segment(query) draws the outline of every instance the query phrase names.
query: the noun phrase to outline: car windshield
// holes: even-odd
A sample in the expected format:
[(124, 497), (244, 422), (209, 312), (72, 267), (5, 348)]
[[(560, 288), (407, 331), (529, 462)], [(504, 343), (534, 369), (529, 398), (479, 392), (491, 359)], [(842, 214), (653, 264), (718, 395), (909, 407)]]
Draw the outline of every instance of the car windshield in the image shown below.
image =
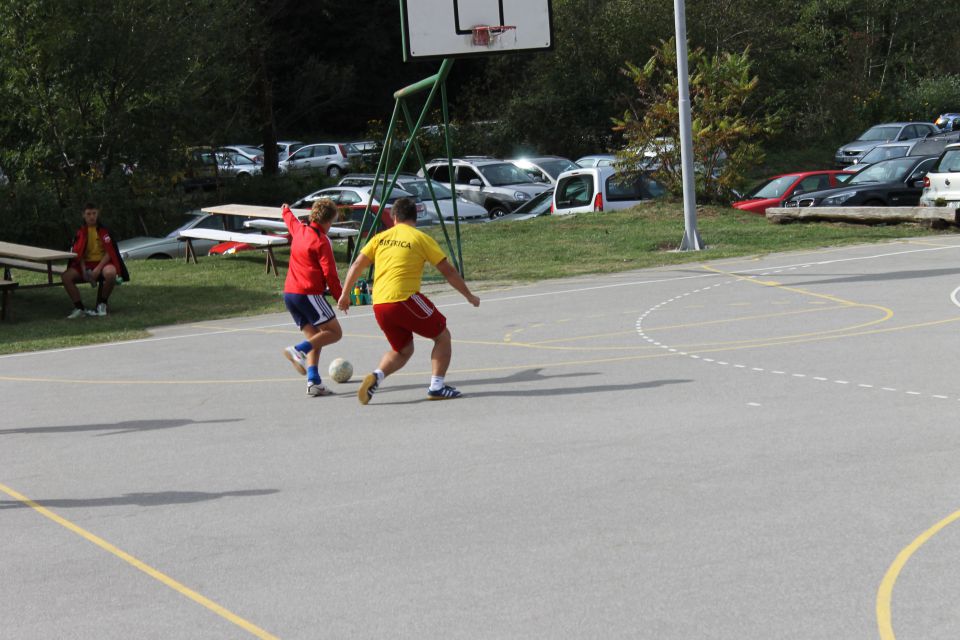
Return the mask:
[[(403, 180), (401, 186), (404, 190), (417, 196), (424, 201), (430, 201), (430, 193), (425, 180)], [(444, 185), (436, 182), (432, 182), (432, 187), (435, 195), (438, 200), (452, 199), (452, 192)]]
[(541, 215), (548, 212), (552, 203), (554, 192), (549, 189), (548, 190), (536, 196), (514, 211), (515, 214), (530, 214)]
[(952, 149), (945, 152), (935, 168), (935, 172), (941, 173), (946, 172), (960, 172), (960, 149)]
[(189, 229), (195, 226), (197, 219), (205, 214), (192, 213), (190, 214), (186, 214), (183, 219), (181, 219), (180, 225), (166, 235), (167, 238), (174, 238), (178, 237), (181, 231)]
[(908, 157), (882, 161), (878, 163), (870, 165), (855, 175), (845, 184), (852, 185), (881, 182), (890, 182), (902, 180), (915, 164), (917, 160)]
[(782, 176), (768, 180), (757, 185), (744, 196), (744, 200), (751, 199), (758, 199), (777, 198), (782, 197), (799, 176), (796, 173), (790, 175)]
[(510, 163), (497, 163), (478, 167), (479, 170), (493, 186), (500, 186), (516, 184), (535, 184), (535, 182), (521, 169)]
[(898, 134), (900, 130), (900, 126), (887, 126), (879, 125), (871, 128), (862, 134), (858, 139), (860, 141), (876, 141), (893, 140)]
[(908, 147), (903, 145), (889, 147), (885, 146), (880, 146), (876, 147), (862, 157), (859, 163), (870, 164), (883, 160), (902, 157), (907, 155)]
[(540, 161), (539, 166), (555, 180), (562, 172), (579, 168), (576, 164), (569, 160), (563, 158)]

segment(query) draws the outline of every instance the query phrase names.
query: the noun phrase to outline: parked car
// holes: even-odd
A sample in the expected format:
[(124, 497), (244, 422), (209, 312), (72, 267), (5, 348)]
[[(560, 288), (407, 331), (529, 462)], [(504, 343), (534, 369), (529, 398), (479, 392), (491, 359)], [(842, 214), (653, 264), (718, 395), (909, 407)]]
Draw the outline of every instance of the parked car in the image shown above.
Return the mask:
[[(179, 226), (163, 237), (135, 237), (119, 241), (117, 247), (123, 259), (169, 259), (185, 257), (185, 242), (178, 240), (179, 232), (189, 229), (208, 229), (244, 232), (243, 222), (247, 219), (240, 216), (228, 216), (216, 214), (207, 214), (200, 211), (192, 211), (187, 213)], [(198, 255), (204, 255), (221, 241), (213, 240), (191, 239), (193, 246)]]
[(496, 222), (505, 221), (519, 221), (550, 214), (552, 209), (554, 189), (550, 189), (536, 196), (519, 207), (509, 214), (495, 219)]
[(348, 151), (345, 145), (332, 143), (307, 144), (299, 148), (286, 160), (279, 163), (280, 171), (286, 173), (299, 173), (322, 172), (331, 177), (337, 178), (351, 169), (348, 157)]
[(960, 142), (960, 131), (949, 133), (943, 133), (930, 137), (908, 141), (892, 143), (886, 143), (878, 145), (868, 152), (854, 165), (847, 169), (853, 171), (859, 171), (864, 167), (881, 160), (906, 156), (930, 156), (940, 154), (951, 143)]
[(370, 140), (364, 141), (356, 141), (349, 143), (359, 152), (362, 162), (375, 167), (379, 160), (381, 144), (377, 142)]
[(216, 154), (218, 165), (218, 170), (221, 177), (243, 179), (262, 174), (262, 164), (256, 162), (247, 156), (238, 152), (221, 149)]
[[(322, 198), (329, 198), (336, 204), (340, 213), (338, 220), (333, 224), (341, 224), (345, 222), (362, 223), (367, 203), (371, 203), (370, 211), (374, 214), (380, 213), (380, 226), (378, 230), (384, 230), (392, 227), (393, 223), (390, 213), (391, 207), (396, 200), (402, 197), (416, 198), (411, 193), (395, 188), (383, 207), (375, 194), (372, 186), (337, 186), (319, 190), (304, 197), (293, 203), (292, 208), (310, 208), (315, 200)], [(361, 230), (361, 236), (368, 235), (374, 221), (368, 219)], [(422, 213), (424, 208), (423, 203), (417, 202), (417, 209), (418, 219)]]
[(562, 172), (577, 168), (579, 166), (567, 158), (556, 156), (542, 156), (538, 157), (512, 159), (509, 161), (518, 167), (528, 174), (533, 181), (541, 183), (548, 183), (555, 186), (557, 178)]
[(924, 188), (919, 202), (920, 206), (947, 206), (953, 208), (960, 208), (960, 144), (950, 144), (936, 160), (931, 168), (924, 178)]
[(552, 206), (553, 213), (558, 215), (575, 213), (608, 211), (629, 208), (643, 201), (664, 196), (666, 192), (665, 188), (645, 173), (630, 177), (617, 173), (612, 166), (573, 169), (560, 175), (555, 189)]
[(960, 113), (946, 113), (940, 115), (935, 122), (935, 125), (943, 131), (955, 131), (960, 130)]
[(217, 153), (228, 152), (234, 152), (242, 155), (248, 158), (254, 162), (262, 164), (263, 160), (263, 152), (261, 148), (250, 145), (227, 145), (217, 149)]
[[(278, 155), (278, 161), (282, 162), (288, 159), (292, 154), (305, 145), (305, 143), (300, 141), (277, 141)], [(258, 148), (262, 151), (262, 146)]]
[(941, 132), (935, 124), (924, 122), (895, 122), (873, 126), (862, 134), (854, 141), (840, 147), (835, 154), (835, 161), (837, 165), (844, 167), (854, 163), (866, 153), (881, 143), (909, 140), (935, 135)]
[(786, 207), (835, 206), (917, 206), (924, 186), (924, 177), (937, 160), (937, 156), (908, 156), (878, 162), (863, 169), (838, 188), (807, 193), (795, 196), (785, 203)]
[(585, 156), (580, 158), (575, 162), (579, 167), (585, 167), (612, 166), (616, 161), (616, 154), (597, 154)]
[[(439, 182), (449, 187), (455, 182), (457, 194), (485, 208), (491, 218), (499, 217), (514, 210), (521, 204), (548, 189), (548, 185), (534, 182), (526, 173), (511, 163), (486, 157), (466, 157), (453, 160), (454, 177), (452, 181), (447, 159), (435, 159), (426, 164), (426, 174), (435, 182)], [(424, 173), (422, 169), (419, 175)]]
[[(411, 194), (425, 206), (422, 215), (418, 212), (417, 225), (424, 225), (438, 223), (438, 217), (428, 188), (426, 179), (412, 174), (399, 174), (395, 186)], [(457, 215), (462, 222), (484, 222), (489, 221), (489, 215), (483, 207), (458, 195), (457, 200)], [(444, 221), (452, 223), (454, 219), (452, 191), (442, 184), (434, 182), (432, 187)], [(341, 179), (338, 186), (373, 186), (375, 177), (373, 174), (351, 174)], [(382, 192), (382, 182), (379, 182), (375, 192)]]
[(737, 201), (730, 204), (733, 208), (758, 214), (763, 216), (767, 208), (776, 207), (782, 207), (786, 201), (795, 196), (804, 193), (832, 188), (840, 185), (855, 174), (837, 170), (816, 171), (798, 172), (773, 176), (761, 182), (750, 190)]
[(179, 169), (174, 176), (175, 185), (185, 191), (200, 189), (210, 189), (215, 188), (219, 180), (218, 163), (215, 151), (211, 148), (201, 147), (192, 147), (184, 150), (180, 162)]
[(922, 140), (918, 140), (890, 143), (879, 144), (856, 160), (855, 164), (849, 167), (850, 170), (857, 171), (865, 167), (878, 161), (907, 156), (914, 144)]

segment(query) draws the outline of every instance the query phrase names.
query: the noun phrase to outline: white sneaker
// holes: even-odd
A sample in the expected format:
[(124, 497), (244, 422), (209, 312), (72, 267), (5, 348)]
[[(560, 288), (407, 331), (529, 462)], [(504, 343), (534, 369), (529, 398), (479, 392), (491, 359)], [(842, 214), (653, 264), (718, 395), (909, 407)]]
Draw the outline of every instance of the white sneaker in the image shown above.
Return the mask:
[(316, 397), (321, 396), (326, 396), (333, 395), (333, 392), (325, 387), (323, 384), (309, 384), (307, 388), (307, 395)]
[(83, 317), (86, 315), (87, 310), (79, 308), (75, 308), (67, 317), (69, 319), (75, 319)]
[(102, 302), (96, 305), (96, 315), (102, 317), (107, 315), (107, 303)]
[(85, 309), (84, 312), (86, 316), (91, 317), (95, 317), (98, 315), (96, 310), (94, 309)]
[(284, 355), (301, 375), (306, 375), (306, 355), (294, 346), (290, 346), (284, 349)]

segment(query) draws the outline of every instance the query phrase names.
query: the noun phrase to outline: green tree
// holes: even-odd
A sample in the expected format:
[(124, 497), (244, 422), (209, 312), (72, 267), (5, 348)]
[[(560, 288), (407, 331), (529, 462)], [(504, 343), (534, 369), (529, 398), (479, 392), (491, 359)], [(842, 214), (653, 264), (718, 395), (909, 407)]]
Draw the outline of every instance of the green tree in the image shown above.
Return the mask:
[(122, 165), (157, 163), (174, 148), (199, 141), (215, 143), (244, 118), (236, 97), (236, 53), (225, 34), (238, 32), (237, 13), (225, 4), (168, 0), (139, 0), (83, 2), (79, 0), (26, 0), (0, 3), (0, 50), (5, 51), (0, 67), (0, 101), (17, 116), (0, 134), (3, 148), (16, 150), (6, 158), (23, 177), (37, 179), (50, 174), (65, 186), (111, 174)]
[[(707, 55), (701, 47), (688, 53), (693, 148), (698, 198), (724, 198), (734, 186), (739, 186), (748, 168), (762, 161), (761, 140), (777, 132), (781, 114), (752, 109), (750, 100), (760, 81), (752, 74), (749, 52)], [(629, 105), (622, 117), (613, 119), (615, 129), (624, 135), (626, 146), (618, 155), (618, 164), (629, 174), (652, 169), (658, 180), (674, 194), (682, 194), (682, 175), (680, 158), (677, 65), (675, 39), (664, 41), (642, 68), (628, 62), (622, 71), (634, 85), (636, 93), (628, 99)]]

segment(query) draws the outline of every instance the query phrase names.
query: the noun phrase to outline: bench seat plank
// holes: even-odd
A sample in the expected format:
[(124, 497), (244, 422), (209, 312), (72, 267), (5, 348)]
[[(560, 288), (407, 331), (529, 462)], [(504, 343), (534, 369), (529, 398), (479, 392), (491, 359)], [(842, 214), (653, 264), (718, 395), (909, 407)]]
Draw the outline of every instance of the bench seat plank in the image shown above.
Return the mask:
[(207, 229), (188, 229), (180, 232), (179, 237), (196, 239), (217, 240), (224, 242), (238, 242), (260, 246), (279, 246), (289, 244), (288, 238), (260, 234), (235, 232)]
[(44, 263), (8, 258), (0, 258), (0, 265), (7, 268), (33, 271), (43, 273), (47, 273), (51, 270), (54, 274), (61, 275), (66, 271), (66, 266), (60, 265), (51, 265), (48, 269), (48, 265)]

